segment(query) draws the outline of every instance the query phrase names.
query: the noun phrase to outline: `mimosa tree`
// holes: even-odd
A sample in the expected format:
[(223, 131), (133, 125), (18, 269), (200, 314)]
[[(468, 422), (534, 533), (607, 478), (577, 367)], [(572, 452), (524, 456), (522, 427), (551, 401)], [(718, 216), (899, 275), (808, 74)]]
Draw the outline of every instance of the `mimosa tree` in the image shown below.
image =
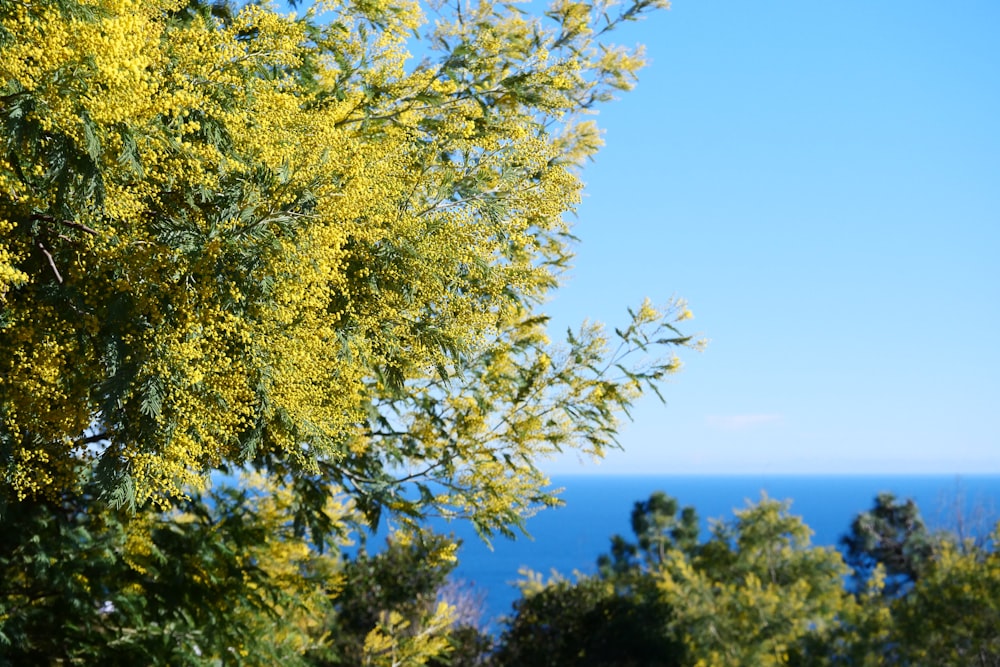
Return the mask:
[(408, 0), (322, 1), (287, 16), (266, 3), (232, 7), (185, 0), (51, 0), (0, 3), (0, 456), (9, 501), (56, 496), (77, 484), (78, 470), (93, 461), (111, 504), (131, 506), (178, 497), (212, 470), (252, 466), (292, 482), (300, 499), (298, 520), (323, 530), (321, 514), (305, 511), (332, 486), (346, 489), (372, 521), (384, 510), (415, 519), (430, 513), (470, 517), (483, 532), (507, 531), (536, 505), (553, 502), (536, 461), (565, 448), (599, 455), (615, 443), (617, 420), (636, 398), (680, 365), (670, 348), (693, 343), (674, 326), (691, 314), (679, 301), (660, 311), (645, 303), (615, 335), (586, 324), (562, 345), (551, 345), (541, 305), (571, 258), (570, 214), (581, 196), (579, 165), (598, 150), (600, 135), (586, 112), (632, 84), (643, 55), (605, 43), (609, 30), (665, 4), (664, 0), (637, 0), (624, 4), (557, 0), (538, 19), (496, 0), (423, 6)]

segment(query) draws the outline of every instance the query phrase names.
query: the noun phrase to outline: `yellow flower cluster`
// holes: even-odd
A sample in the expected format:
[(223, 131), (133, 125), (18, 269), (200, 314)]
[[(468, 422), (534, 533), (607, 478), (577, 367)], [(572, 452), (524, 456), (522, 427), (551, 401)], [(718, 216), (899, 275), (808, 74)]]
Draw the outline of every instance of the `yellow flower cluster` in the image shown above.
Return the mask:
[[(28, 276), (21, 270), (17, 268), (22, 258), (16, 254), (11, 248), (0, 244), (0, 303), (2, 303), (7, 292), (12, 287), (21, 284), (27, 280)], [(6, 236), (14, 230), (15, 224), (8, 220), (0, 220), (0, 237)]]
[[(398, 446), (369, 437), (365, 429), (382, 402), (461, 370), (462, 360), (493, 353), (482, 384), (497, 394), (517, 395), (515, 345), (504, 339), (510, 327), (553, 288), (569, 254), (564, 217), (579, 202), (581, 182), (572, 167), (601, 143), (594, 125), (575, 116), (640, 65), (640, 55), (596, 48), (587, 5), (564, 0), (549, 15), (562, 23), (553, 29), (489, 2), (431, 28), (431, 38), (456, 50), (441, 63), (408, 64), (407, 39), (425, 21), (419, 4), (410, 0), (320, 1), (300, 19), (251, 3), (225, 21), (189, 14), (184, 0), (81, 0), (82, 12), (64, 12), (54, 3), (9, 3), (0, 13), (0, 33), (17, 36), (0, 46), (0, 93), (15, 112), (6, 115), (7, 149), (0, 158), (0, 435), (16, 454), (5, 466), (7, 482), (21, 495), (59, 488), (80, 456), (102, 456), (132, 483), (136, 502), (178, 495), (211, 468), (257, 454), (269, 454), (297, 469), (314, 470), (319, 460), (364, 468), (405, 457), (379, 448)], [(439, 468), (475, 490), (457, 507), (486, 516), (518, 515), (544, 481), (529, 461), (557, 449), (574, 422), (567, 411), (526, 408), (516, 401), (470, 401), (442, 400), (464, 435), (454, 448), (431, 420), (411, 423), (423, 456), (457, 462)], [(544, 356), (527, 371), (563, 381), (562, 401), (620, 405), (637, 391), (596, 379), (570, 383), (571, 370)], [(509, 410), (509, 428), (498, 429), (496, 410)], [(497, 432), (509, 440), (506, 450), (496, 447)], [(592, 350), (603, 350), (604, 339), (593, 336)]]

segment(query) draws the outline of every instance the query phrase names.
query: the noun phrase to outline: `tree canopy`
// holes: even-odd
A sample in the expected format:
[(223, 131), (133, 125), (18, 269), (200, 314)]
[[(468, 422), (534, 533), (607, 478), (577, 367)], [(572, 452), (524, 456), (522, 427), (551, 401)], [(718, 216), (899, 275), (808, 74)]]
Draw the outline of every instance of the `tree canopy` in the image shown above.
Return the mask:
[[(665, 5), (665, 0), (591, 3), (555, 0), (540, 18), (497, 0), (421, 5), (410, 0), (320, 1), (287, 15), (258, 2), (237, 6), (192, 0), (51, 0), (0, 3), (0, 454), (8, 501), (59, 494), (77, 486), (81, 467), (96, 466), (102, 498), (131, 507), (181, 496), (212, 470), (252, 466), (293, 482), (296, 495), (316, 500), (334, 486), (351, 492), (370, 522), (386, 509), (413, 520), (429, 512), (470, 517), (483, 532), (507, 531), (538, 505), (554, 502), (535, 462), (567, 447), (598, 455), (616, 443), (617, 420), (637, 396), (680, 366), (670, 347), (694, 344), (676, 325), (691, 315), (681, 301), (658, 310), (646, 302), (614, 336), (589, 323), (554, 346), (541, 305), (571, 259), (573, 238), (566, 220), (581, 196), (579, 166), (600, 147), (599, 133), (586, 112), (632, 85), (643, 54), (607, 44), (609, 30)], [(296, 518), (321, 528), (321, 513)]]
[[(635, 506), (633, 542), (616, 535), (598, 573), (573, 578), (530, 576), (495, 638), (479, 629), (474, 607), (465, 606), (446, 581), (455, 566), (456, 546), (450, 538), (406, 527), (390, 532), (381, 548), (372, 541), (353, 550), (335, 533), (322, 546), (300, 536), (288, 518), (297, 496), (290, 487), (255, 474), (173, 503), (169, 511), (146, 508), (135, 516), (101, 509), (93, 497), (98, 488), (91, 483), (56, 502), (44, 496), (12, 505), (0, 521), (0, 664), (299, 665), (321, 667), (372, 665), (484, 666), (577, 665), (629, 667), (659, 665), (1000, 665), (1000, 558), (996, 549), (1000, 531), (976, 541), (945, 532), (932, 533), (934, 552), (915, 581), (891, 595), (885, 594), (887, 566), (876, 563), (863, 591), (844, 578), (848, 569), (837, 550), (808, 544), (809, 528), (783, 504), (766, 498), (717, 523), (706, 540), (688, 530), (694, 510), (659, 492)], [(327, 498), (327, 519), (343, 525), (352, 509), (342, 498)]]
[[(636, 502), (632, 515), (634, 542), (616, 534), (611, 541), (611, 554), (599, 557), (597, 575), (578, 575), (574, 581), (555, 575), (547, 581), (532, 573), (522, 583), (522, 597), (516, 601), (492, 657), (494, 665), (741, 665), (852, 666), (1000, 665), (999, 525), (990, 537), (968, 538), (946, 531), (927, 532), (912, 499), (901, 503), (889, 494), (879, 494), (872, 509), (857, 515), (844, 542), (848, 558), (864, 566), (862, 585), (852, 585), (845, 576), (851, 571), (841, 553), (831, 547), (810, 545), (810, 527), (788, 511), (790, 503), (766, 498), (735, 512), (733, 519), (714, 522), (708, 539), (700, 540), (695, 512), (662, 492), (656, 492), (646, 501)], [(907, 586), (893, 586), (893, 578), (906, 573), (892, 554), (915, 553), (928, 548), (931, 556), (921, 560), (919, 575), (907, 580)], [(877, 534), (891, 536), (903, 546), (886, 549), (894, 541), (857, 539), (873, 516), (891, 517)], [(899, 526), (921, 527), (904, 533)]]
[(877, 496), (871, 510), (858, 514), (852, 523), (850, 532), (842, 538), (841, 543), (845, 550), (847, 564), (852, 567), (857, 582), (862, 589), (874, 568), (880, 564), (888, 578), (883, 591), (890, 596), (896, 594), (917, 580), (934, 555), (934, 540), (913, 500), (898, 501), (892, 493), (882, 493)]

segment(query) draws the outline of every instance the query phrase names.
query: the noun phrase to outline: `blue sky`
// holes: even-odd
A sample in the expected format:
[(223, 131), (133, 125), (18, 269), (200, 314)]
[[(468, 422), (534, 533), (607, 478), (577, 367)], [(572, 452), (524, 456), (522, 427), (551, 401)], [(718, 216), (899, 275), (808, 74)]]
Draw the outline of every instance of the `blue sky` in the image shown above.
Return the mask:
[(863, 3), (677, 0), (671, 9), (629, 28), (617, 41), (645, 44), (651, 61), (636, 90), (599, 112), (607, 146), (584, 172), (587, 193), (576, 222), (578, 257), (566, 285), (547, 308), (561, 328), (587, 317), (618, 325), (628, 305), (683, 296), (697, 315), (690, 326), (711, 340), (706, 352), (685, 355), (686, 369), (666, 386), (667, 406), (645, 399), (622, 434), (623, 448), (598, 465), (571, 454), (544, 466), (552, 473), (1000, 473), (1000, 60), (1000, 3), (990, 0), (943, 3), (891, 0)]

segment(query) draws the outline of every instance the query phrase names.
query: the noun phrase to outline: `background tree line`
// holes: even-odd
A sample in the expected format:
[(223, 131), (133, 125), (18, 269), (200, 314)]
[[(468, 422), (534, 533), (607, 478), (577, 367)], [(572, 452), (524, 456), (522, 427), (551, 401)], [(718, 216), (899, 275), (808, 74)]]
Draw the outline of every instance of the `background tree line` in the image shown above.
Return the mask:
[[(87, 494), (21, 505), (3, 517), (4, 544), (0, 548), (0, 654), (3, 664), (206, 664), (583, 666), (806, 665), (1000, 665), (1000, 556), (996, 532), (977, 540), (927, 528), (915, 504), (884, 493), (854, 520), (839, 549), (810, 545), (808, 527), (781, 502), (766, 497), (714, 525), (707, 539), (700, 539), (698, 514), (660, 491), (634, 506), (631, 537), (613, 536), (595, 575), (545, 579), (529, 573), (521, 584), (521, 594), (495, 636), (484, 633), (474, 608), (461, 605), (448, 578), (455, 565), (455, 544), (446, 537), (421, 530), (397, 530), (382, 544), (347, 549), (343, 536), (319, 544), (297, 537), (288, 517), (295, 495), (258, 477), (179, 501), (171, 509), (126, 518), (106, 508), (97, 511)], [(324, 510), (333, 522), (354, 510), (333, 499)]]

